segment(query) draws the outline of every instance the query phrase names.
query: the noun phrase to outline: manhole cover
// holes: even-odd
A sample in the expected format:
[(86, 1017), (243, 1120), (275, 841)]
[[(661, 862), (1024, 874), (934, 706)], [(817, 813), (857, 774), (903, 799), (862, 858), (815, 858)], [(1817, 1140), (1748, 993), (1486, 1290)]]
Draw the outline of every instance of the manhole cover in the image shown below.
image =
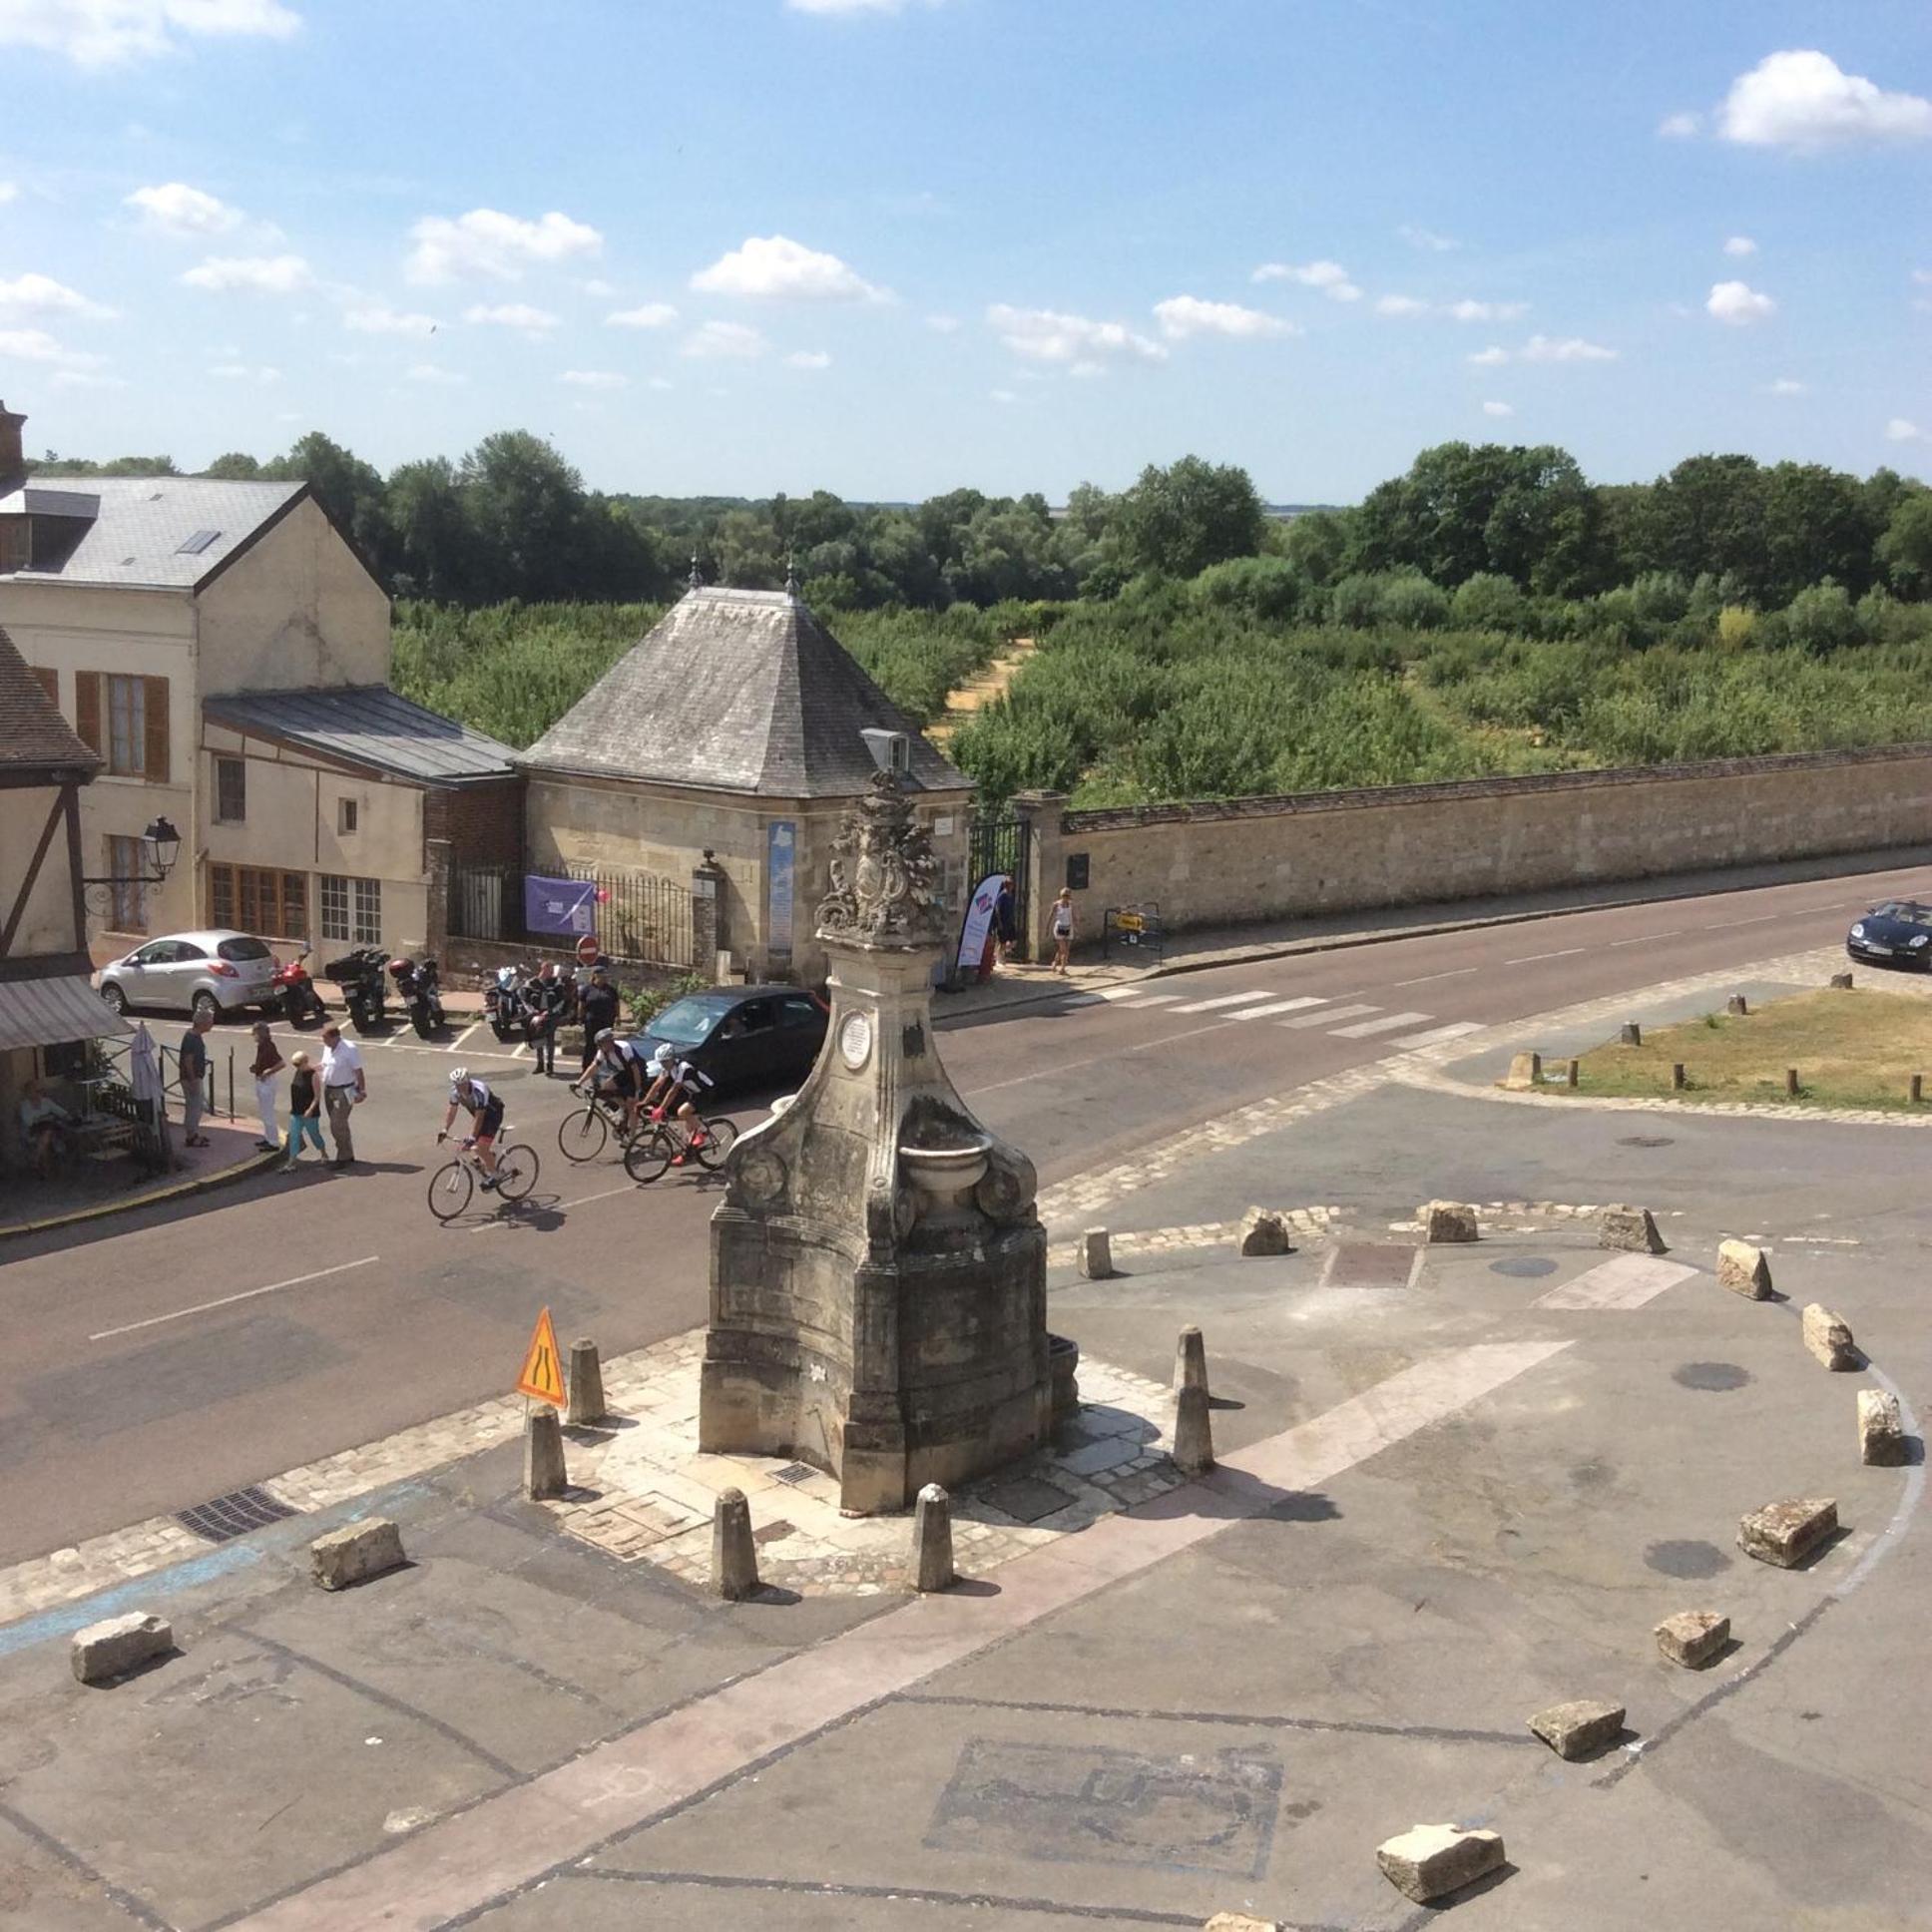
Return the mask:
[(1753, 1378), (1749, 1372), (1735, 1364), (1705, 1361), (1683, 1364), (1673, 1372), (1673, 1379), (1681, 1385), (1694, 1390), (1723, 1392), (1734, 1390), (1751, 1382)]
[(1729, 1557), (1715, 1545), (1703, 1541), (1685, 1540), (1656, 1542), (1647, 1548), (1645, 1558), (1647, 1566), (1664, 1575), (1683, 1580), (1706, 1579), (1717, 1575), (1731, 1564)]
[(1524, 1278), (1533, 1278), (1545, 1276), (1555, 1271), (1558, 1265), (1554, 1260), (1542, 1257), (1524, 1256), (1503, 1258), (1490, 1263), (1491, 1271), (1506, 1276)]
[(1402, 1287), (1407, 1285), (1422, 1250), (1414, 1247), (1394, 1244), (1359, 1242), (1340, 1242), (1331, 1249), (1322, 1277), (1322, 1285), (1336, 1287)]
[(1626, 1147), (1645, 1149), (1658, 1149), (1670, 1147), (1675, 1144), (1674, 1137), (1637, 1135), (1619, 1138), (1618, 1145)]
[(791, 1462), (771, 1472), (774, 1480), (790, 1484), (802, 1483), (815, 1473), (810, 1466), (797, 1462)]
[(1024, 1478), (992, 1487), (983, 1492), (983, 1500), (997, 1510), (1021, 1523), (1032, 1524), (1065, 1507), (1075, 1499), (1070, 1493), (1043, 1479)]
[(251, 1486), (177, 1513), (177, 1519), (186, 1529), (214, 1544), (222, 1544), (268, 1524), (294, 1516), (298, 1512), (273, 1498), (260, 1488)]

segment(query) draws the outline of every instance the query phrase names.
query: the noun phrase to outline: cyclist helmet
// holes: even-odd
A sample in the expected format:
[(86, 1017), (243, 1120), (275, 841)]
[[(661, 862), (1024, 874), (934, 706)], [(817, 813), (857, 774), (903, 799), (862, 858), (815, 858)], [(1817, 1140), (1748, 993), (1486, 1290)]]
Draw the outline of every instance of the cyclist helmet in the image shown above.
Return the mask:
[(451, 1088), (459, 1090), (468, 1085), (471, 1077), (466, 1067), (460, 1067), (455, 1069), (450, 1073), (449, 1077)]
[(615, 1028), (607, 1027), (596, 1033), (594, 1044), (599, 1046), (616, 1041)]

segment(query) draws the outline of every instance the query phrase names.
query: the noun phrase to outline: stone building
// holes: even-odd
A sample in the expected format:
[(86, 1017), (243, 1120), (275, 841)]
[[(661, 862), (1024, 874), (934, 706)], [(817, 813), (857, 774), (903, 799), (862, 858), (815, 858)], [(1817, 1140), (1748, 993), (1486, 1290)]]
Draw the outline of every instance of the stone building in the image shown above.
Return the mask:
[[(517, 761), (527, 776), (527, 863), (533, 872), (604, 866), (642, 868), (711, 892), (716, 923), (698, 920), (698, 930), (754, 977), (822, 978), (826, 962), (809, 917), (826, 877), (831, 845), (849, 803), (867, 793), (879, 767), (864, 732), (901, 732), (908, 742), (908, 768), (901, 776), (941, 863), (950, 904), (963, 902), (971, 783), (927, 742), (795, 594), (694, 586), (672, 611)], [(700, 940), (692, 963), (709, 974), (711, 950)]]

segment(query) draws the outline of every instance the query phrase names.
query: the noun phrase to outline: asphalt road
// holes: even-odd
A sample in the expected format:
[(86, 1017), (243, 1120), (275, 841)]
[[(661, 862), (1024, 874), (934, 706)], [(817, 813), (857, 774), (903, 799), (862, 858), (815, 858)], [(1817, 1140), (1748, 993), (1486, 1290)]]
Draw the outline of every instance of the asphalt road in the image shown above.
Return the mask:
[[(13, 1343), (0, 1393), (1, 1563), (36, 1555), (159, 1512), (175, 1510), (507, 1389), (539, 1306), (550, 1305), (562, 1336), (594, 1335), (608, 1353), (636, 1347), (701, 1322), (707, 1302), (707, 1220), (717, 1184), (679, 1175), (638, 1190), (614, 1159), (574, 1169), (559, 1154), (554, 1129), (572, 1103), (566, 1091), (473, 1039), (459, 1053), (509, 1093), (512, 1122), (542, 1155), (542, 1177), (523, 1210), (438, 1225), (424, 1203), (451, 1053), (407, 1041), (369, 1046), (371, 1101), (357, 1116), (358, 1172), (263, 1178), (169, 1210), (137, 1211), (83, 1235), (17, 1241), (0, 1257), (0, 1317)], [(947, 1068), (986, 1123), (1028, 1150), (1049, 1185), (1239, 1105), (1382, 1058), (1405, 1044), (1841, 939), (1850, 915), (1882, 895), (1926, 887), (1920, 871), (1819, 880), (1373, 945), (1173, 977), (1114, 1000), (1067, 999), (957, 1024), (941, 1023)]]

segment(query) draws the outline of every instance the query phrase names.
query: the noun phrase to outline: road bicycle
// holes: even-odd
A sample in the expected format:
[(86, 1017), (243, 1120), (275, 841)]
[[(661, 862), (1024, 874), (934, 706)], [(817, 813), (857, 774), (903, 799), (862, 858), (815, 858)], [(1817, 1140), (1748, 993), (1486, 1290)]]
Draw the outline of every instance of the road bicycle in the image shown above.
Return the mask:
[(706, 1138), (694, 1146), (692, 1129), (679, 1118), (663, 1122), (646, 1122), (627, 1146), (624, 1157), (625, 1172), (635, 1181), (646, 1184), (660, 1178), (677, 1160), (687, 1157), (709, 1172), (721, 1169), (738, 1135), (735, 1125), (727, 1119), (701, 1119), (697, 1124)]
[(622, 1098), (594, 1093), (583, 1106), (566, 1115), (558, 1130), (558, 1145), (565, 1158), (575, 1164), (588, 1163), (603, 1153), (612, 1135), (616, 1135), (622, 1147), (631, 1138), (626, 1123), (626, 1105)]
[[(449, 1222), (468, 1209), (476, 1188), (488, 1179), (474, 1150), (474, 1139), (463, 1139), (455, 1157), (433, 1175), (427, 1188), (430, 1210), (440, 1221)], [(494, 1143), (497, 1159), (494, 1193), (515, 1206), (530, 1193), (540, 1169), (536, 1151), (525, 1144), (512, 1144), (512, 1128), (505, 1126)]]

